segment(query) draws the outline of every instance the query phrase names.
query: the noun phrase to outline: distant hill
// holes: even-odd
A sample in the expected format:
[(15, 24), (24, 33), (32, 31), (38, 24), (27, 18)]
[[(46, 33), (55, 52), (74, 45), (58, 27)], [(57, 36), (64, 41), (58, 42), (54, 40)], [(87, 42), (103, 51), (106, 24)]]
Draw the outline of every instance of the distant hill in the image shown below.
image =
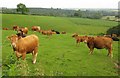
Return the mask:
[[(25, 14), (34, 15), (49, 16), (55, 16), (70, 17), (75, 17), (90, 18), (96, 18), (94, 19), (98, 18), (96, 19), (101, 18), (104, 16), (117, 16), (118, 15), (118, 11), (115, 9), (87, 9), (81, 8), (83, 9), (74, 8), (72, 9), (68, 8), (64, 9), (58, 8), (28, 8), (29, 10), (30, 11)], [(3, 7), (2, 9), (2, 13), (5, 14), (18, 14), (18, 13), (15, 8), (7, 8)]]

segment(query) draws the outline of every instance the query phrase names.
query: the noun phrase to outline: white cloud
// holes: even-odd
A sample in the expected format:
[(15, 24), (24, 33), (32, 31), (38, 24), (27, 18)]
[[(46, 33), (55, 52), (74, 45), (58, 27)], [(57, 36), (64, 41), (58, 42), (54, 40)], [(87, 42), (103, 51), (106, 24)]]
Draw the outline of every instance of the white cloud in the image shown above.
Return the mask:
[(0, 7), (17, 8), (16, 7), (16, 5), (19, 3), (23, 3), (28, 7), (36, 7), (51, 8), (49, 7), (58, 8), (118, 8), (118, 4), (119, 0), (0, 0)]

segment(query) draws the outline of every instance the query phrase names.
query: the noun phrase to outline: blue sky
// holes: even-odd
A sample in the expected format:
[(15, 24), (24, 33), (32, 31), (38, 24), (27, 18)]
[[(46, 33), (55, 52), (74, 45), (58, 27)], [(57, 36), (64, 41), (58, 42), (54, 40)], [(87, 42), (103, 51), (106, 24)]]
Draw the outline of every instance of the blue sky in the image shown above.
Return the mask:
[(119, 0), (0, 0), (0, 7), (15, 8), (17, 7), (15, 6), (19, 3), (22, 3), (26, 5), (28, 7), (39, 7), (37, 8), (41, 7), (44, 8), (51, 8), (49, 7), (57, 8), (118, 8), (118, 4)]

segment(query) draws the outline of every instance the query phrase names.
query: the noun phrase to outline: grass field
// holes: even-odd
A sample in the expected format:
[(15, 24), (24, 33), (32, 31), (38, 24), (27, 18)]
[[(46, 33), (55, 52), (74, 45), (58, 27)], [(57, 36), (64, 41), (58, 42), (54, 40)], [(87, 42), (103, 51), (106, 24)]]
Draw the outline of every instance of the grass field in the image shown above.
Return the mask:
[(37, 32), (28, 31), (30, 32), (27, 34), (35, 34), (39, 37), (40, 43), (38, 55), (36, 64), (32, 64), (32, 54), (28, 54), (25, 61), (21, 60), (17, 61), (14, 53), (11, 46), (10, 45), (10, 41), (7, 40), (7, 36), (11, 35), (12, 34), (16, 34), (16, 32), (12, 30), (5, 31), (4, 29), (2, 32), (2, 64), (3, 62), (2, 72), (4, 76), (17, 76), (21, 75), (28, 76), (35, 76), (33, 75), (42, 76), (118, 76), (117, 69), (113, 67), (115, 67), (114, 62), (119, 60), (118, 59), (118, 42), (114, 42), (113, 45), (113, 54), (114, 56), (112, 60), (111, 58), (106, 56), (107, 54), (107, 50), (103, 49), (99, 50), (95, 49), (93, 55), (89, 55), (89, 50), (86, 45), (85, 43), (80, 43), (80, 44), (77, 48), (75, 41), (71, 36), (74, 32), (78, 32), (80, 34), (96, 34), (103, 33), (109, 28), (117, 25), (117, 22), (99, 20), (95, 20), (78, 18), (57, 17), (39, 16), (35, 16), (27, 15), (29, 16), (23, 15), (9, 15), (4, 14), (2, 18), (3, 20), (3, 27), (13, 28), (12, 27), (12, 25), (28, 26), (28, 28), (29, 28), (34, 25), (39, 25), (43, 29), (54, 29), (60, 31), (65, 31), (68, 33), (64, 35), (63, 34), (57, 35), (52, 35), (50, 39), (48, 37)]
[(60, 31), (65, 31), (71, 33), (77, 32), (81, 34), (94, 34), (105, 33), (108, 28), (112, 27), (117, 25), (119, 23), (112, 21), (108, 21), (97, 19), (90, 19), (76, 18), (62, 17), (58, 17), (44, 16), (40, 16), (24, 15), (4, 14), (2, 16), (3, 25), (1, 26), (6, 27), (13, 29), (12, 28), (12, 26), (15, 25), (21, 26), (25, 27), (25, 26), (31, 29), (31, 26), (37, 25), (41, 27), (41, 29), (54, 29)]

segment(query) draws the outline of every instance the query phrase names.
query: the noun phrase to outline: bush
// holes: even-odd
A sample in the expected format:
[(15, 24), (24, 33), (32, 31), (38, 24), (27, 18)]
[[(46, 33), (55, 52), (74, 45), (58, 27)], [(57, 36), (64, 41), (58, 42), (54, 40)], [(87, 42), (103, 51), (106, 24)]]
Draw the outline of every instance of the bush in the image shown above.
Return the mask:
[(120, 24), (117, 25), (119, 26), (115, 26), (107, 30), (107, 34), (111, 35), (112, 34), (117, 34), (115, 35), (120, 36)]

